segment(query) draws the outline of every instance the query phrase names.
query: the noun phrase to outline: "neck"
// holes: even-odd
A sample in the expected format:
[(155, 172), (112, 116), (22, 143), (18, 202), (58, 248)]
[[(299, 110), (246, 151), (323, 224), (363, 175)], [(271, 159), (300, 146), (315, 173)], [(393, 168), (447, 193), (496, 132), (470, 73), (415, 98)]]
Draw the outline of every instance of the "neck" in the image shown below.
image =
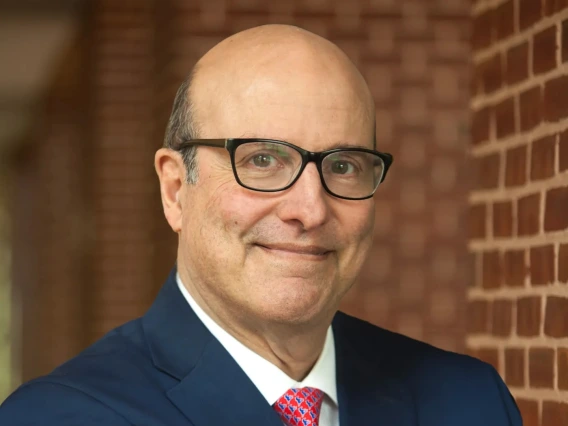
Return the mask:
[(324, 320), (314, 321), (308, 324), (290, 324), (273, 321), (267, 321), (244, 314), (242, 310), (226, 304), (220, 306), (211, 294), (204, 294), (181, 269), (179, 273), (184, 286), (199, 306), (208, 315), (221, 327), (244, 345), (276, 366), (290, 377), (297, 381), (301, 381), (307, 376), (318, 359), (324, 347), (327, 332), (333, 315), (327, 315)]

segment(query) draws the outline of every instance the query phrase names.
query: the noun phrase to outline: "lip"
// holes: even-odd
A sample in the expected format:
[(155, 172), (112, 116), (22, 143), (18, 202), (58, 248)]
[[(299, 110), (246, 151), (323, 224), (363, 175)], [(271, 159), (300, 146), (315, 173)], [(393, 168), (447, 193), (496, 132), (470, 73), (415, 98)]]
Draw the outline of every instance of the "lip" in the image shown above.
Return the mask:
[(331, 252), (331, 250), (320, 246), (314, 245), (280, 244), (264, 244), (256, 243), (255, 245), (263, 250), (277, 254), (299, 256), (317, 259), (325, 259)]

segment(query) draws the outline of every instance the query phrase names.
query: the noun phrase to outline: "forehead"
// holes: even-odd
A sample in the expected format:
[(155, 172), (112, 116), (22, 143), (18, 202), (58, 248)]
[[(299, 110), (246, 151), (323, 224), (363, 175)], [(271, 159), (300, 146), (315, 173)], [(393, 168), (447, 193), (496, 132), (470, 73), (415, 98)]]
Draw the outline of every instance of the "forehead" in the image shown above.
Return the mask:
[(329, 149), (332, 145), (343, 144), (365, 145), (372, 144), (374, 132), (374, 121), (361, 103), (353, 99), (339, 99), (328, 94), (309, 97), (288, 95), (278, 98), (269, 94), (246, 98), (228, 97), (219, 105), (207, 114), (207, 121), (202, 123), (202, 130), (210, 137), (259, 137), (286, 140), (310, 150), (318, 150)]
[[(286, 69), (259, 70), (256, 74), (235, 77), (229, 85), (223, 78), (215, 80), (211, 78), (202, 85), (198, 85), (195, 95), (196, 117), (202, 132), (201, 137), (260, 137), (286, 140), (310, 150), (324, 150), (337, 143), (372, 146), (374, 133), (374, 107), (366, 86), (342, 70), (325, 72), (311, 67), (307, 69), (299, 69), (292, 72)], [(206, 92), (211, 96), (203, 96)]]

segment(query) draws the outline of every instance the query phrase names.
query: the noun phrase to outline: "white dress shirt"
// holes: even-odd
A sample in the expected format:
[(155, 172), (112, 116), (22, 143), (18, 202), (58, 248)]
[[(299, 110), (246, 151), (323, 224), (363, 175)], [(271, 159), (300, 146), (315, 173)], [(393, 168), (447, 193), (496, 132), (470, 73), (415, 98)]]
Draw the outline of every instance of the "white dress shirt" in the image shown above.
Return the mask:
[(336, 369), (334, 339), (331, 326), (329, 327), (322, 352), (315, 365), (303, 381), (297, 382), (273, 364), (245, 346), (214, 321), (197, 303), (189, 293), (183, 284), (178, 274), (176, 278), (180, 290), (195, 313), (207, 328), (218, 340), (235, 360), (271, 406), (290, 388), (313, 387), (319, 389), (325, 393), (320, 414), (319, 426), (339, 426), (339, 414), (336, 384)]

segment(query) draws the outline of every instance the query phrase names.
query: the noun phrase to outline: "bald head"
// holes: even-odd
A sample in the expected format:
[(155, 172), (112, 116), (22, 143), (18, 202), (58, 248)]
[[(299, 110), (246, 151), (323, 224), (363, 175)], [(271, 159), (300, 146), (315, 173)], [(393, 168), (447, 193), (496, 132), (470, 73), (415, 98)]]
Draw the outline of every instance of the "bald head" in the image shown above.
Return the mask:
[[(286, 25), (265, 25), (240, 32), (222, 41), (205, 54), (198, 62), (192, 75), (191, 82), (181, 87), (175, 104), (168, 132), (176, 130), (172, 119), (177, 122), (177, 129), (191, 133), (184, 136), (194, 137), (198, 129), (200, 138), (261, 137), (284, 139), (299, 144), (307, 139), (321, 138), (320, 143), (351, 142), (358, 145), (365, 145), (372, 142), (366, 140), (362, 133), (374, 134), (374, 102), (363, 77), (345, 54), (337, 46), (325, 39), (300, 28)], [(352, 139), (347, 141), (333, 140), (333, 133), (322, 134), (321, 128), (326, 128), (335, 124), (335, 135), (346, 134), (349, 126), (362, 127), (362, 131), (351, 135)], [(300, 130), (295, 134), (288, 131), (291, 126)], [(301, 130), (312, 127), (312, 131), (304, 135)], [(176, 146), (173, 138), (167, 146)], [(176, 105), (179, 113), (175, 114)]]

